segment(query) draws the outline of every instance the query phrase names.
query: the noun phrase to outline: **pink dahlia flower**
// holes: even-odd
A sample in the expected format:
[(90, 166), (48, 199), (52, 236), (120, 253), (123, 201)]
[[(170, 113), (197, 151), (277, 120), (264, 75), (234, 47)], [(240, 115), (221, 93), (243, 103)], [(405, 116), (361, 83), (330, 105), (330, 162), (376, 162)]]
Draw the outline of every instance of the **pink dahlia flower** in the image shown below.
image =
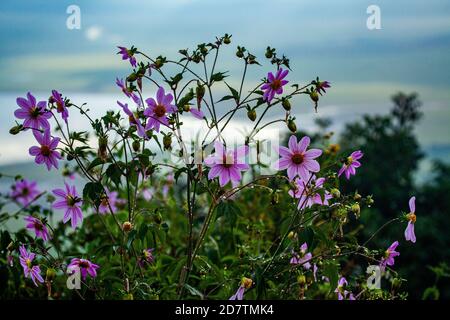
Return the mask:
[(308, 247), (306, 242), (301, 245), (300, 250), (300, 254), (295, 252), (293, 252), (293, 256), (290, 261), (290, 264), (295, 265), (302, 265), (304, 269), (309, 270), (311, 266), (310, 262), (308, 262), (312, 259), (312, 255), (309, 251), (307, 253)]
[(44, 223), (39, 219), (32, 216), (27, 216), (23, 219), (27, 222), (26, 227), (28, 230), (34, 231), (36, 237), (39, 238), (43, 239), (44, 241), (48, 241), (50, 238), (48, 230)]
[(56, 105), (56, 109), (58, 113), (61, 113), (61, 115), (64, 121), (67, 123), (67, 120), (69, 116), (69, 113), (61, 94), (57, 91), (56, 90), (52, 90), (52, 95), (50, 98), (50, 102), (55, 103)]
[(31, 278), (33, 282), (36, 286), (39, 286), (37, 282), (44, 283), (44, 280), (40, 274), (41, 271), (39, 266), (37, 265), (32, 266), (32, 262), (34, 259), (36, 254), (27, 252), (26, 248), (22, 245), (19, 249), (20, 253), (20, 258), (19, 258), (21, 266), (23, 267), (25, 277), (27, 278)]
[(161, 124), (168, 126), (169, 124), (167, 115), (177, 112), (176, 106), (172, 104), (173, 98), (172, 93), (165, 94), (164, 87), (160, 87), (157, 91), (156, 100), (152, 98), (145, 99), (148, 106), (144, 111), (144, 115), (148, 117), (146, 128), (148, 130), (153, 128), (157, 132), (159, 132)]
[(24, 206), (26, 206), (38, 196), (39, 192), (39, 191), (36, 186), (38, 182), (34, 181), (29, 181), (25, 179), (23, 179), (18, 181), (10, 188), (12, 188), (11, 195), (10, 193), (11, 198), (19, 203)]
[(288, 82), (289, 81), (283, 79), (288, 75), (288, 70), (284, 70), (281, 68), (276, 72), (275, 76), (272, 72), (269, 72), (267, 78), (268, 78), (268, 82), (261, 86), (261, 88), (264, 92), (263, 97), (264, 100), (270, 103), (276, 94), (278, 94), (278, 95), (283, 93), (283, 86), (287, 84)]
[(205, 160), (205, 164), (211, 168), (208, 175), (208, 179), (212, 180), (216, 177), (219, 177), (219, 183), (221, 187), (225, 186), (230, 181), (237, 183), (241, 180), (241, 171), (249, 170), (249, 165), (245, 163), (244, 157), (246, 157), (249, 151), (248, 146), (243, 146), (239, 147), (234, 150), (227, 150), (221, 142), (215, 141), (214, 145), (215, 153), (208, 156)]
[(88, 274), (94, 279), (97, 275), (97, 271), (96, 271), (99, 267), (99, 266), (86, 259), (78, 258), (73, 258), (67, 268), (72, 271), (76, 272), (79, 270), (83, 279), (84, 280), (85, 280)]
[(342, 167), (339, 171), (338, 176), (341, 176), (344, 172), (347, 179), (350, 179), (350, 176), (356, 174), (356, 168), (360, 167), (362, 165), (361, 164), (358, 160), (362, 158), (364, 153), (359, 150), (358, 151), (354, 151), (350, 156), (346, 158), (345, 162)]
[(292, 135), (289, 140), (289, 148), (282, 146), (278, 146), (278, 151), (281, 157), (275, 164), (274, 167), (277, 170), (282, 170), (287, 169), (288, 179), (293, 180), (298, 176), (304, 181), (308, 181), (310, 177), (310, 172), (320, 172), (320, 165), (315, 159), (322, 154), (322, 150), (318, 149), (314, 149), (306, 150), (310, 144), (310, 138), (307, 136), (303, 137), (297, 144), (297, 139), (295, 135)]
[(138, 118), (135, 113), (134, 113), (128, 108), (128, 104), (122, 104), (121, 102), (117, 101), (118, 104), (123, 110), (128, 117), (129, 119), (129, 124), (130, 126), (134, 126), (137, 128), (137, 132), (140, 137), (147, 139), (146, 131), (141, 122)]
[(61, 157), (60, 153), (56, 149), (59, 143), (60, 138), (52, 138), (50, 134), (50, 130), (46, 130), (43, 135), (34, 130), (34, 135), (36, 139), (40, 146), (33, 146), (29, 148), (29, 153), (31, 156), (35, 156), (35, 162), (38, 164), (45, 164), (50, 171), (52, 166), (58, 169), (58, 161)]
[(106, 214), (110, 213), (110, 206), (113, 214), (114, 213), (118, 210), (116, 204), (118, 196), (118, 192), (114, 191), (110, 192), (107, 188), (106, 190), (106, 194), (102, 198), (98, 210), (100, 214)]
[(138, 66), (137, 65), (137, 62), (133, 52), (124, 47), (118, 46), (119, 50), (118, 54), (121, 54), (122, 56), (122, 60), (129, 60), (130, 64), (134, 67)]
[(63, 222), (66, 223), (71, 219), (71, 225), (74, 230), (78, 225), (78, 224), (82, 224), (83, 216), (81, 208), (82, 200), (78, 195), (75, 186), (70, 186), (65, 182), (65, 190), (61, 189), (55, 189), (51, 192), (61, 199), (53, 203), (53, 208), (58, 209), (62, 209), (66, 211), (63, 218)]
[(408, 220), (408, 224), (406, 229), (405, 230), (404, 234), (407, 241), (411, 241), (412, 243), (416, 243), (416, 238), (415, 234), (414, 227), (416, 221), (416, 217), (415, 210), (416, 212), (415, 203), (415, 198), (414, 196), (410, 198), (409, 203), (410, 213), (407, 214), (406, 217)]
[[(326, 178), (316, 178), (314, 174), (313, 176), (307, 179), (306, 182), (299, 178), (296, 178), (295, 181), (296, 188), (288, 192), (291, 197), (298, 199), (298, 208), (300, 209), (309, 208), (315, 204), (324, 205), (329, 205), (328, 200), (332, 198), (332, 195), (327, 191), (325, 191), (323, 200), (321, 195), (315, 191), (322, 189)], [(308, 185), (307, 181), (309, 181)]]
[(385, 256), (381, 259), (380, 263), (380, 267), (383, 272), (387, 266), (393, 266), (395, 262), (394, 263), (394, 259), (395, 257), (400, 255), (400, 253), (396, 251), (395, 251), (400, 242), (396, 241), (395, 242), (391, 244), (391, 245), (385, 252)]
[(23, 126), (26, 128), (31, 128), (35, 130), (43, 129), (44, 130), (50, 130), (50, 125), (48, 121), (52, 116), (50, 112), (46, 110), (46, 101), (41, 101), (37, 102), (34, 96), (29, 92), (27, 94), (27, 98), (18, 97), (16, 100), (17, 103), (20, 108), (14, 111), (14, 115), (20, 119), (24, 119)]

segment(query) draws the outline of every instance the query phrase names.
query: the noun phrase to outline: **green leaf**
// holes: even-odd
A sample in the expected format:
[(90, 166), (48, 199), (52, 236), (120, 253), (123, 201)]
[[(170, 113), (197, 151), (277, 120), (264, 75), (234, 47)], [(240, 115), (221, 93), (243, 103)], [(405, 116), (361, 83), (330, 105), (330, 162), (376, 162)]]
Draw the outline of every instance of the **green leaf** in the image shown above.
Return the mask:
[(330, 280), (330, 290), (334, 291), (337, 287), (339, 275), (339, 264), (334, 260), (326, 260), (325, 262), (324, 260), (323, 271), (324, 275)]
[(191, 295), (198, 296), (202, 299), (204, 298), (204, 296), (200, 291), (193, 287), (187, 284), (184, 284), (185, 288), (189, 291)]
[(91, 162), (87, 168), (88, 172), (89, 171), (95, 167), (99, 165), (101, 165), (105, 163), (102, 159), (97, 157), (98, 158), (96, 158)]
[(217, 82), (222, 81), (226, 76), (227, 78), (226, 72), (218, 72), (214, 74), (213, 74), (210, 79), (211, 83), (213, 82)]

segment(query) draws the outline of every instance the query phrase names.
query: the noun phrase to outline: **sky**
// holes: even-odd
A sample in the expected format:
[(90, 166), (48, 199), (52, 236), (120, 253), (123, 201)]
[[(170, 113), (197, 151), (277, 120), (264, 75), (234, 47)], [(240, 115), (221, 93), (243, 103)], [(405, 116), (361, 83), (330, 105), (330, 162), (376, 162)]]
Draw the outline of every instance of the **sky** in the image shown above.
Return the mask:
[[(239, 1), (235, 0), (219, 1), (203, 0), (127, 1), (1, 0), (0, 8), (0, 106), (4, 111), (0, 116), (0, 140), (3, 147), (0, 151), (0, 164), (30, 160), (26, 153), (31, 141), (29, 137), (10, 138), (8, 131), (14, 122), (15, 98), (31, 91), (42, 100), (48, 97), (52, 89), (57, 89), (67, 96), (73, 96), (100, 112), (108, 108), (115, 108), (114, 101), (121, 96), (114, 84), (116, 76), (123, 77), (130, 72), (129, 64), (116, 55), (118, 45), (135, 46), (153, 56), (161, 55), (176, 58), (179, 48), (193, 48), (197, 43), (213, 41), (214, 37), (227, 33), (232, 34), (232, 42), (217, 68), (231, 71), (238, 80), (241, 66), (234, 56), (236, 45), (243, 45), (262, 60), (266, 47), (270, 45), (290, 57), (292, 69), (288, 79), (293, 82), (304, 83), (318, 76), (331, 82), (333, 87), (322, 101), (319, 115), (314, 114), (306, 100), (298, 101), (298, 127), (311, 129), (316, 117), (327, 116), (334, 118), (337, 130), (347, 121), (356, 120), (364, 113), (386, 113), (391, 106), (390, 97), (397, 91), (418, 92), (424, 104), (425, 117), (417, 129), (419, 140), (425, 148), (448, 148), (450, 155), (450, 107), (450, 1), (444, 0), (411, 1), (401, 0), (347, 0), (331, 1), (315, 0)], [(80, 7), (81, 28), (73, 30), (66, 28), (67, 9), (71, 4)], [(368, 16), (367, 9), (371, 4), (380, 7), (381, 30), (368, 30), (366, 23)], [(266, 64), (249, 71), (249, 83), (256, 82), (270, 71), (270, 65)]]

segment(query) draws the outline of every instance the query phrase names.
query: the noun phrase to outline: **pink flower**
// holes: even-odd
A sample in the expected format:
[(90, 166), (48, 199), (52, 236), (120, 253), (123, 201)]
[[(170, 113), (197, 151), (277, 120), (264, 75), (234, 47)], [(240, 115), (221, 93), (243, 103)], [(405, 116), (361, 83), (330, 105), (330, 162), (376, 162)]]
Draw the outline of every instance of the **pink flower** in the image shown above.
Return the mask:
[(381, 260), (380, 263), (380, 267), (382, 271), (384, 271), (386, 266), (393, 266), (394, 264), (394, 259), (395, 257), (400, 255), (400, 253), (396, 251), (395, 250), (399, 244), (399, 242), (397, 241), (393, 242), (390, 247), (386, 250), (385, 255)]
[(292, 135), (289, 140), (289, 149), (283, 146), (279, 146), (278, 151), (281, 157), (275, 164), (274, 167), (277, 170), (282, 170), (287, 169), (287, 174), (290, 180), (294, 180), (298, 175), (303, 181), (307, 181), (310, 177), (310, 172), (320, 172), (320, 164), (314, 159), (318, 157), (322, 154), (322, 150), (314, 149), (306, 150), (310, 143), (310, 139), (307, 135), (301, 139), (299, 143), (297, 143), (297, 139), (295, 135)]
[(24, 206), (27, 206), (32, 201), (39, 195), (39, 191), (36, 186), (37, 185), (36, 181), (29, 181), (25, 179), (23, 179), (18, 181), (12, 186), (12, 190), (10, 195), (12, 199)]
[(173, 171), (166, 176), (166, 180), (162, 188), (162, 194), (164, 198), (166, 198), (170, 190), (170, 189), (174, 182), (174, 176)]
[[(296, 188), (288, 192), (291, 197), (298, 199), (298, 208), (300, 209), (309, 208), (315, 204), (324, 205), (328, 205), (328, 200), (332, 198), (332, 195), (327, 191), (324, 192), (324, 198), (322, 201), (322, 196), (316, 192), (318, 189), (322, 189), (326, 178), (320, 178), (316, 179), (315, 175), (311, 175), (306, 182), (299, 178), (296, 178), (295, 181)], [(310, 183), (307, 186), (307, 181)]]
[(118, 104), (123, 110), (128, 117), (129, 119), (129, 125), (131, 126), (135, 126), (137, 129), (138, 135), (143, 138), (147, 139), (146, 131), (137, 116), (128, 108), (128, 104), (122, 104), (121, 102), (117, 101)]
[(230, 181), (237, 183), (241, 180), (241, 171), (249, 170), (249, 167), (242, 158), (244, 158), (249, 152), (248, 146), (243, 146), (239, 147), (234, 150), (226, 150), (223, 144), (218, 141), (214, 141), (215, 153), (208, 156), (205, 160), (205, 164), (211, 168), (208, 175), (209, 181), (219, 176), (219, 183), (221, 187), (225, 186)]
[(41, 129), (48, 130), (50, 129), (50, 125), (48, 121), (51, 117), (51, 113), (46, 110), (46, 101), (39, 101), (37, 104), (35, 98), (29, 91), (27, 94), (27, 99), (20, 97), (17, 98), (16, 101), (19, 107), (14, 113), (16, 117), (20, 119), (24, 119), (23, 126), (26, 128), (31, 128), (37, 130)]
[(129, 98), (132, 98), (135, 103), (139, 106), (141, 105), (141, 100), (139, 96), (138, 96), (127, 88), (125, 83), (123, 79), (120, 79), (116, 78), (116, 82), (117, 86), (119, 86), (124, 94)]
[(268, 82), (261, 86), (261, 89), (264, 90), (263, 99), (268, 102), (270, 103), (276, 94), (278, 94), (278, 95), (283, 93), (283, 86), (290, 82), (286, 80), (282, 80), (287, 76), (289, 70), (283, 70), (281, 67), (277, 72), (275, 76), (274, 76), (272, 72), (269, 72), (267, 78), (268, 78)]
[(110, 213), (110, 206), (113, 214), (114, 213), (118, 210), (117, 209), (116, 204), (118, 196), (118, 192), (114, 191), (110, 192), (107, 188), (106, 190), (106, 194), (102, 198), (98, 210), (100, 214), (106, 214)]
[(143, 268), (146, 265), (144, 264), (149, 264), (153, 263), (154, 259), (153, 253), (154, 249), (155, 248), (148, 248), (143, 250), (143, 255), (138, 261), (139, 266)]
[(290, 264), (295, 265), (302, 265), (304, 269), (309, 270), (311, 266), (310, 262), (308, 262), (312, 259), (312, 255), (309, 251), (307, 253), (308, 247), (306, 242), (301, 245), (300, 250), (300, 254), (293, 252), (293, 256), (290, 261)]
[(323, 91), (324, 94), (325, 92), (326, 94), (326, 88), (330, 88), (331, 86), (329, 81), (316, 81), (314, 82), (316, 86), (316, 90), (321, 96)]
[(410, 198), (409, 203), (410, 213), (407, 214), (406, 217), (409, 221), (404, 233), (406, 241), (412, 241), (410, 242), (415, 243), (416, 242), (416, 238), (414, 230), (414, 226), (416, 221), (415, 206), (415, 198), (414, 196)]
[(142, 189), (142, 194), (143, 198), (147, 201), (150, 201), (153, 197), (155, 192), (154, 188), (153, 188), (146, 187)]
[(61, 94), (57, 91), (56, 90), (52, 90), (52, 95), (50, 98), (50, 102), (56, 104), (56, 109), (58, 113), (61, 113), (61, 115), (64, 121), (67, 123), (67, 120), (69, 116), (68, 110), (63, 99)]
[(33, 146), (29, 149), (29, 153), (31, 156), (35, 156), (35, 161), (38, 165), (44, 163), (50, 171), (52, 166), (58, 169), (58, 161), (61, 157), (60, 153), (56, 149), (59, 143), (60, 138), (51, 138), (50, 131), (46, 130), (43, 135), (36, 131), (33, 132), (36, 139), (40, 146)]
[(137, 62), (135, 56), (134, 58), (134, 54), (136, 50), (132, 47), (130, 50), (124, 47), (119, 46), (117, 47), (121, 50), (117, 53), (122, 55), (122, 60), (129, 60), (130, 64), (134, 67), (138, 66), (137, 65)]
[(245, 294), (245, 289), (250, 289), (253, 283), (254, 282), (250, 279), (245, 277), (243, 277), (241, 281), (240, 287), (238, 289), (235, 294), (230, 297), (229, 300), (243, 300), (244, 292)]
[(360, 167), (361, 166), (361, 162), (357, 161), (363, 157), (363, 153), (359, 150), (358, 151), (354, 151), (350, 156), (346, 158), (345, 162), (342, 167), (339, 171), (338, 176), (342, 176), (340, 175), (345, 172), (346, 179), (350, 179), (350, 176), (356, 174), (356, 168)]
[(167, 126), (169, 125), (168, 120), (167, 114), (172, 114), (178, 111), (177, 110), (176, 106), (172, 104), (173, 97), (171, 93), (165, 94), (164, 87), (159, 87), (156, 97), (156, 101), (152, 98), (145, 99), (148, 106), (144, 111), (144, 115), (149, 118), (147, 122), (146, 129), (148, 130), (154, 128), (155, 132), (159, 132), (160, 128), (160, 124)]
[(20, 258), (19, 258), (21, 266), (23, 267), (25, 277), (27, 278), (31, 278), (33, 282), (37, 287), (38, 285), (36, 281), (42, 283), (44, 282), (44, 280), (40, 274), (41, 271), (39, 266), (37, 265), (33, 266), (32, 263), (35, 257), (35, 253), (28, 253), (23, 244), (19, 249), (20, 253)]
[(88, 274), (94, 279), (97, 275), (97, 271), (96, 271), (99, 267), (99, 266), (86, 259), (78, 258), (73, 258), (67, 268), (71, 271), (76, 272), (81, 272), (81, 273), (83, 280), (85, 280)]
[(348, 284), (347, 279), (346, 281), (345, 277), (341, 277), (338, 282), (338, 285), (334, 292), (338, 294), (338, 300), (345, 300), (347, 297), (348, 295), (349, 300), (355, 300), (355, 299), (352, 293), (346, 290), (345, 288)]
[(198, 119), (201, 120), (206, 117), (205, 116), (204, 113), (198, 108), (194, 108), (190, 107), (189, 110), (189, 111), (192, 115), (193, 116)]
[(39, 238), (43, 239), (44, 241), (48, 241), (50, 238), (48, 230), (44, 223), (40, 220), (39, 219), (32, 216), (28, 216), (24, 218), (25, 222), (27, 222), (26, 227), (28, 229), (32, 231), (34, 231), (36, 237)]
[(69, 220), (71, 220), (71, 225), (74, 230), (78, 225), (78, 224), (82, 224), (83, 219), (83, 215), (81, 209), (82, 199), (78, 195), (75, 186), (70, 186), (65, 182), (65, 190), (61, 189), (56, 189), (51, 192), (61, 199), (57, 201), (53, 204), (53, 208), (58, 209), (64, 209), (65, 213), (63, 219), (64, 224)]

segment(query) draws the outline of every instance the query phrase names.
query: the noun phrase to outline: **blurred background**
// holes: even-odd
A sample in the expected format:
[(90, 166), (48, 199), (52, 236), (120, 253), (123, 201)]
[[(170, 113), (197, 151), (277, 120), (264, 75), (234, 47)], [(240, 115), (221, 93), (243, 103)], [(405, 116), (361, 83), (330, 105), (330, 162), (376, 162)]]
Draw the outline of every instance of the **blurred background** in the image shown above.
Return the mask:
[[(15, 98), (30, 91), (40, 100), (46, 100), (54, 88), (80, 104), (86, 101), (95, 116), (116, 108), (116, 100), (123, 98), (115, 84), (115, 77), (125, 77), (130, 71), (129, 64), (116, 55), (117, 45), (134, 46), (154, 56), (161, 54), (176, 58), (178, 49), (191, 48), (198, 43), (212, 41), (214, 37), (228, 33), (234, 35), (219, 68), (238, 75), (243, 67), (234, 58), (235, 47), (242, 44), (262, 60), (266, 47), (270, 45), (289, 58), (292, 69), (288, 80), (301, 83), (308, 82), (317, 76), (332, 83), (332, 87), (321, 101), (318, 115), (307, 100), (298, 100), (294, 106), (298, 129), (317, 136), (334, 131), (333, 141), (340, 144), (342, 152), (360, 147), (366, 154), (363, 167), (354, 180), (343, 187), (366, 194), (373, 194), (376, 202), (373, 208), (362, 215), (363, 223), (362, 238), (366, 238), (386, 220), (408, 210), (407, 201), (412, 194), (418, 198), (417, 243), (413, 246), (401, 242), (398, 270), (408, 281), (406, 288), (412, 298), (450, 298), (449, 264), (450, 154), (450, 2), (445, 0), (412, 1), (366, 0), (323, 1), (319, 0), (239, 1), (176, 0), (158, 1), (91, 1), (1, 0), (0, 5), (0, 108), (0, 172), (11, 174), (20, 173), (33, 180), (39, 180), (42, 189), (53, 186), (61, 178), (31, 164), (28, 150), (34, 139), (27, 133), (11, 137), (7, 131), (14, 125)], [(374, 247), (386, 247), (404, 232), (400, 226), (380, 235), (373, 243)], [(381, 30), (369, 30), (366, 24), (370, 4), (380, 7)], [(65, 11), (71, 4), (80, 8), (81, 29), (67, 29), (66, 21), (70, 14)], [(257, 81), (266, 75), (268, 68), (254, 67), (249, 74), (250, 83)], [(234, 122), (234, 126), (243, 130), (240, 123), (246, 118), (243, 112)], [(9, 187), (1, 180), (0, 192)], [(81, 128), (86, 124), (74, 123)]]

